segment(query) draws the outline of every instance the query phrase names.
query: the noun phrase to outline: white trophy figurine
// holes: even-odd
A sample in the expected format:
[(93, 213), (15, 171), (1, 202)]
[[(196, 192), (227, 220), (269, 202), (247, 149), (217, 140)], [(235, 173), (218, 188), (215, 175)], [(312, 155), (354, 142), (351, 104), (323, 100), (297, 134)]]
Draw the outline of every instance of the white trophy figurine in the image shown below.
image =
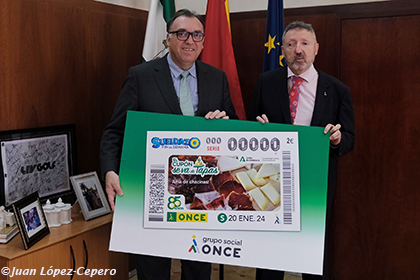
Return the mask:
[(16, 219), (15, 221), (14, 213), (9, 213), (11, 212), (7, 211), (6, 216), (6, 224), (9, 226), (14, 226), (12, 225), (16, 224)]
[(2, 206), (0, 208), (0, 230), (6, 227), (6, 217), (7, 211), (6, 213), (5, 208), (6, 207)]

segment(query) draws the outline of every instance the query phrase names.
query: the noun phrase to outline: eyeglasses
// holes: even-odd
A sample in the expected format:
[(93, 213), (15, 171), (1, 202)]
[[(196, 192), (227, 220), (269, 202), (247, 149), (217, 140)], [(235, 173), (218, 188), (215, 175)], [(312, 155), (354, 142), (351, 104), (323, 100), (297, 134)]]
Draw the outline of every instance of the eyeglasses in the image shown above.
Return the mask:
[(183, 29), (180, 29), (180, 30), (169, 32), (167, 33), (172, 34), (176, 34), (178, 40), (183, 41), (187, 41), (190, 35), (191, 35), (193, 41), (196, 42), (202, 42), (204, 39), (205, 34), (203, 32), (199, 31), (189, 32)]

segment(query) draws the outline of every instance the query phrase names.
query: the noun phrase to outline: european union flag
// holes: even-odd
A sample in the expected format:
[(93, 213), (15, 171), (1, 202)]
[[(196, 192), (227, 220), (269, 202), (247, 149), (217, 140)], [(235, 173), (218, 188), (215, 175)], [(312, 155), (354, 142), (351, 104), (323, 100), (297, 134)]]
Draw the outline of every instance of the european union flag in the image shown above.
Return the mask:
[(284, 67), (282, 62), (283, 58), (281, 50), (282, 40), (282, 35), (284, 28), (284, 19), (283, 4), (283, 0), (268, 0), (267, 16), (266, 35), (264, 61), (264, 72), (270, 70), (278, 68), (279, 66)]

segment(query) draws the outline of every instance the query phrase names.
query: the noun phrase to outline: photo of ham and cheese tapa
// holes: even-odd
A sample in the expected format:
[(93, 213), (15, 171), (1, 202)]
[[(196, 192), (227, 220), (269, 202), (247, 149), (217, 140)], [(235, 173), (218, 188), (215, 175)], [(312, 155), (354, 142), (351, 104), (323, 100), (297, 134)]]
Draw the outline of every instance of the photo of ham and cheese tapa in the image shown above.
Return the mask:
[(256, 211), (271, 211), (277, 208), (281, 205), (280, 168), (280, 164), (276, 163), (245, 163), (240, 161), (239, 158), (229, 156), (187, 155), (173, 155), (169, 157), (168, 190), (171, 194), (183, 195), (185, 199), (186, 208), (192, 210), (234, 210), (241, 211), (245, 210)]

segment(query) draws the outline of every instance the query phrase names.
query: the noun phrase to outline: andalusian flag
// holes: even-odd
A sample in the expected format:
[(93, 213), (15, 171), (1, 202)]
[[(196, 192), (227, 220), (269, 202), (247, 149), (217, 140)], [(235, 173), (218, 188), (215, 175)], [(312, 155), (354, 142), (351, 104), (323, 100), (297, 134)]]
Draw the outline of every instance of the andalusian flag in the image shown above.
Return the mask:
[(206, 26), (205, 33), (204, 48), (201, 54), (201, 60), (225, 72), (226, 73), (229, 84), (231, 98), (237, 115), (241, 120), (246, 120), (245, 110), (236, 66), (231, 37), (230, 20), (228, 0), (208, 0), (206, 15)]
[(166, 54), (167, 50), (165, 46), (166, 42), (166, 24), (175, 12), (175, 5), (174, 0), (151, 0), (151, 4), (148, 16), (143, 51), (142, 55), (143, 61), (147, 61), (164, 56)]
[(283, 0), (269, 0), (268, 3), (267, 15), (266, 34), (266, 38), (264, 60), (264, 72), (270, 70), (285, 66), (282, 62), (283, 58), (281, 50), (282, 40), (282, 35), (284, 28), (284, 19), (283, 4)]

